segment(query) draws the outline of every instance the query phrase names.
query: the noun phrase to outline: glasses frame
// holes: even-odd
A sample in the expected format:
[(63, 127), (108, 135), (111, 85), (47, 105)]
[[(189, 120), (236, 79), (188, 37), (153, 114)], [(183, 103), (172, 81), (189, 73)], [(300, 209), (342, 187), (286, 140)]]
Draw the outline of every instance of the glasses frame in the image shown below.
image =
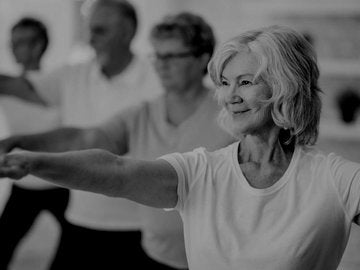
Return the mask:
[(195, 55), (194, 51), (184, 51), (186, 52), (172, 53), (168, 53), (164, 54), (154, 53), (150, 55), (150, 58), (154, 61), (163, 61), (161, 62), (168, 61), (172, 61), (174, 60), (186, 58), (191, 56), (195, 56)]

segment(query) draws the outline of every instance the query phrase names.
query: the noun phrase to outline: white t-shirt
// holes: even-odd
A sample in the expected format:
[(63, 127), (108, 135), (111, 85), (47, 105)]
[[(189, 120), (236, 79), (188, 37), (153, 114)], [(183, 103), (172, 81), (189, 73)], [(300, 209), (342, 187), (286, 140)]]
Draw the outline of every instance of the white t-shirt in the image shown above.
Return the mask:
[[(0, 97), (0, 104), (3, 108), (4, 114), (7, 119), (11, 136), (12, 135), (19, 134), (30, 134), (44, 132), (59, 127), (60, 123), (60, 118), (56, 108), (51, 108), (25, 101), (15, 97), (5, 95)], [(53, 188), (57, 186), (34, 176), (30, 175), (13, 182), (14, 184), (23, 188), (38, 190)], [(35, 81), (45, 75), (40, 71), (32, 71), (27, 73), (27, 79)]]
[[(316, 144), (317, 148), (329, 153), (332, 152), (336, 153), (349, 160), (360, 163), (360, 125), (351, 125), (343, 123), (336, 119), (321, 119), (320, 122), (319, 137)], [(338, 267), (339, 270), (356, 270), (360, 269), (360, 258), (359, 254), (360, 242), (360, 226), (353, 222), (351, 229), (349, 240), (340, 264)]]
[[(176, 126), (168, 122), (166, 110), (165, 97), (161, 96), (154, 100), (141, 103), (140, 105), (118, 114), (101, 126), (102, 130), (113, 142), (123, 144), (126, 139), (129, 150), (128, 156), (135, 158), (146, 160), (154, 160), (158, 157), (165, 154), (179, 151), (183, 152), (188, 151), (200, 146), (204, 146), (211, 150), (215, 150), (228, 145), (235, 140), (219, 127), (215, 119), (221, 109), (213, 97), (213, 92), (209, 91), (195, 112), (180, 124)], [(184, 237), (181, 218), (176, 211), (167, 211), (150, 207), (141, 206), (142, 234), (142, 244), (145, 251), (151, 258), (164, 264), (177, 268), (188, 268), (185, 251)]]
[(201, 148), (185, 154), (176, 153), (162, 157), (174, 167), (178, 175), (178, 203), (176, 207), (183, 219), (186, 250), (190, 269), (195, 270), (236, 270), (240, 269), (253, 270), (263, 269), (270, 270), (293, 270), (297, 269), (330, 270), (337, 268), (348, 240), (352, 220), (360, 211), (360, 165), (346, 160), (334, 154), (328, 155), (314, 149), (305, 147), (297, 147), (288, 168), (282, 177), (273, 186), (263, 189), (257, 189), (250, 186), (244, 176), (238, 163), (237, 155), (239, 142), (214, 152), (208, 152)]
[[(144, 59), (134, 57), (128, 68), (120, 74), (110, 79), (105, 78), (95, 61), (65, 67), (52, 73), (35, 83), (37, 89), (43, 93), (43, 97), (52, 104), (59, 106), (63, 126), (85, 127), (96, 126), (114, 115), (119, 111), (136, 103), (153, 97), (161, 93), (161, 85), (150, 63)], [(83, 191), (71, 190), (70, 200), (66, 215), (69, 221), (80, 226), (101, 230), (131, 230), (140, 228), (137, 204), (128, 200), (119, 198), (112, 198), (102, 195)]]

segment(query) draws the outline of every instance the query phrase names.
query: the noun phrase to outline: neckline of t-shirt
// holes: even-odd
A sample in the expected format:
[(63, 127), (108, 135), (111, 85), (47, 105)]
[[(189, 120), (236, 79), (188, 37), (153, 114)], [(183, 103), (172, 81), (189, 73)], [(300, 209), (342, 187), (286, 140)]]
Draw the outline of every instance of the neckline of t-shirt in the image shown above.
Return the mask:
[(262, 195), (267, 195), (275, 192), (282, 188), (289, 180), (291, 178), (289, 177), (292, 172), (299, 157), (300, 153), (300, 147), (296, 146), (295, 147), (294, 152), (289, 165), (282, 177), (274, 184), (270, 187), (261, 189), (252, 187), (248, 182), (241, 169), (239, 164), (238, 163), (238, 149), (240, 142), (240, 140), (233, 148), (232, 159), (233, 165), (243, 187), (250, 193), (261, 196)]

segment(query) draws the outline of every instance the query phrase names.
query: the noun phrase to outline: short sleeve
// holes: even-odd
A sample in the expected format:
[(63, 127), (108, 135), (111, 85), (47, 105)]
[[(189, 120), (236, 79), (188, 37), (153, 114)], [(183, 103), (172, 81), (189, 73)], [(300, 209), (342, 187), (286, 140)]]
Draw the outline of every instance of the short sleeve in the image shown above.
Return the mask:
[(204, 176), (204, 172), (208, 164), (207, 159), (204, 148), (198, 148), (193, 151), (181, 154), (180, 153), (176, 153), (165, 155), (159, 158), (165, 160), (172, 165), (176, 172), (178, 177), (178, 188), (177, 186), (178, 201), (175, 209), (181, 212), (184, 208), (184, 206), (191, 190), (195, 183)]
[(360, 164), (355, 162), (349, 161), (341, 157), (334, 154), (330, 154), (330, 170), (333, 177), (334, 183), (337, 190), (339, 194), (339, 196), (350, 219), (353, 219), (356, 215), (360, 214)]

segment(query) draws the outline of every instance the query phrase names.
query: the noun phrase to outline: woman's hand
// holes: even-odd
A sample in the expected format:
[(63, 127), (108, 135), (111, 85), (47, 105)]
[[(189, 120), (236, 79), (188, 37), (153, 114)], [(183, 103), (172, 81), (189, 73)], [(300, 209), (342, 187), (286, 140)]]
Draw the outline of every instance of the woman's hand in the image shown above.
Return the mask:
[(29, 174), (30, 170), (30, 163), (25, 152), (19, 152), (21, 153), (1, 155), (0, 160), (0, 177), (5, 177), (17, 180), (20, 179)]

